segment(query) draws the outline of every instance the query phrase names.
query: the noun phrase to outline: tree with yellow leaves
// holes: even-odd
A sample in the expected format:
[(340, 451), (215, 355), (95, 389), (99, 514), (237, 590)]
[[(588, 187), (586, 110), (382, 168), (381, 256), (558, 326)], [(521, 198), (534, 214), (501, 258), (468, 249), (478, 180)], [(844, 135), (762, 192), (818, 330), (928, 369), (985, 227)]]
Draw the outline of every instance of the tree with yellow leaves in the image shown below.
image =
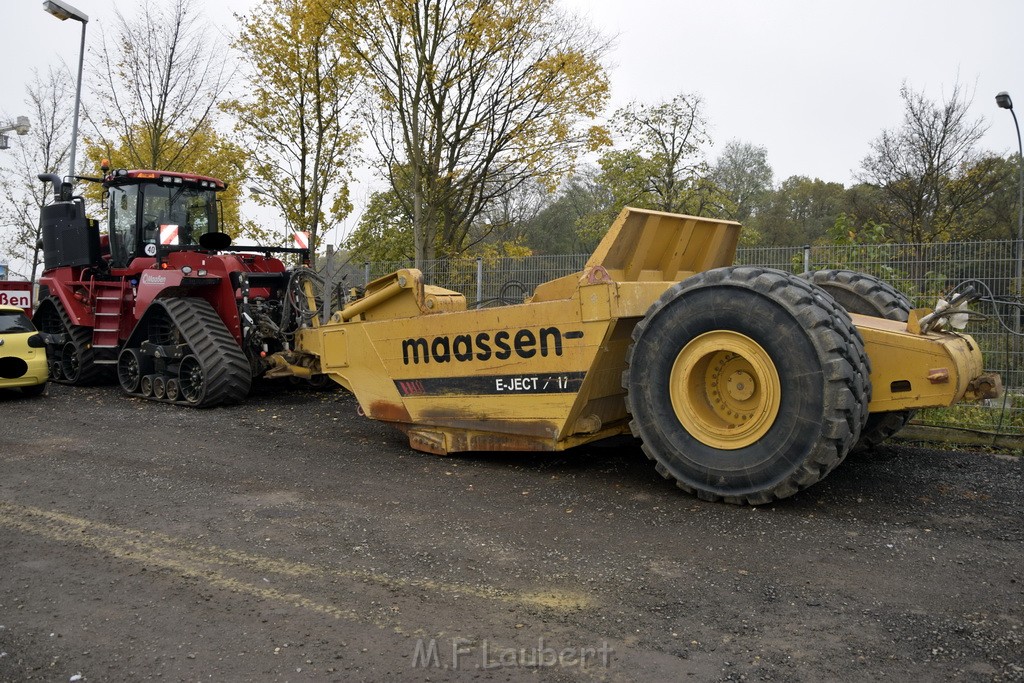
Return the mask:
[(371, 82), (370, 97), (364, 109), (371, 135), (380, 154), (379, 164), (414, 227), (415, 264), (457, 252), (492, 203), (534, 178), (552, 187), (571, 172), (579, 156), (607, 142), (606, 132), (590, 123), (603, 110), (608, 94), (608, 79), (602, 61), (608, 45), (585, 21), (562, 14), (554, 0), (345, 0), (345, 11), (336, 18), (339, 34), (345, 36)]
[[(207, 124), (192, 131), (187, 145), (182, 141), (164, 143), (165, 153), (174, 160), (165, 162), (160, 159), (140, 159), (133, 151), (139, 149), (152, 149), (148, 142), (151, 131), (145, 125), (138, 125), (125, 136), (113, 141), (108, 140), (98, 143), (86, 136), (86, 156), (92, 168), (99, 169), (103, 159), (109, 160), (114, 168), (134, 168), (166, 170), (207, 175), (224, 181), (228, 186), (219, 196), (223, 212), (221, 230), (233, 236), (261, 237), (258, 227), (243, 225), (240, 214), (240, 202), (243, 183), (246, 177), (246, 155), (243, 149)], [(98, 185), (87, 187), (87, 196), (99, 200), (100, 189)]]
[(246, 96), (226, 102), (224, 109), (236, 117), (236, 129), (248, 152), (251, 169), (258, 186), (255, 201), (276, 207), (282, 214), (287, 230), (308, 231), (314, 256), (322, 235), (351, 211), (348, 188), (350, 169), (360, 136), (348, 113), (354, 110), (357, 66), (342, 47), (345, 41), (336, 34), (338, 3), (334, 0), (266, 0), (249, 15), (242, 18), (242, 32), (235, 45), (243, 55), (249, 86)]

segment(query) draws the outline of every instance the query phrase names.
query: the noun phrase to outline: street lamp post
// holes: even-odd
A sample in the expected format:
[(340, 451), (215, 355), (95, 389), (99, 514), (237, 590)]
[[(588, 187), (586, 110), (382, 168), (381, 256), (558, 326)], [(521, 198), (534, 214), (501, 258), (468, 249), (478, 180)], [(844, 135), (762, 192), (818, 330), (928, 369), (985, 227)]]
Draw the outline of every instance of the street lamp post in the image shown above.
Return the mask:
[(77, 143), (78, 127), (84, 58), (86, 27), (89, 19), (87, 15), (62, 0), (45, 0), (43, 4), (44, 10), (61, 20), (71, 19), (81, 22), (82, 26), (74, 116), (73, 118), (72, 137), (70, 152), (70, 165), (69, 176), (75, 176), (76, 147)]
[[(1012, 100), (1008, 92), (1003, 91), (996, 95), (997, 105), (1001, 108), (1008, 109), (1013, 116), (1018, 142), (1019, 181), (1018, 194), (1018, 223), (1015, 249), (1016, 255), (1016, 269), (1015, 276), (1016, 282), (1017, 304), (1014, 309), (1014, 331), (1019, 334), (1021, 329), (1021, 308), (1022, 304), (1020, 300), (1024, 267), (1024, 148), (1021, 141), (1021, 134), (1017, 118), (1013, 108)], [(1014, 348), (1016, 351), (1017, 345), (1015, 340)]]

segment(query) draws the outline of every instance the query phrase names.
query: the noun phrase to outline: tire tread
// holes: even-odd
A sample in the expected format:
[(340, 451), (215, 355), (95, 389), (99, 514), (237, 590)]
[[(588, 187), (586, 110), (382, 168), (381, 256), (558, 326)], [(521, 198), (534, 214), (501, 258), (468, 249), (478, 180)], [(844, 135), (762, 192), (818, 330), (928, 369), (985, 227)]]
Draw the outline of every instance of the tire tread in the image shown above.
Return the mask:
[(786, 272), (773, 269), (747, 266), (734, 266), (705, 271), (672, 286), (654, 303), (633, 329), (622, 383), (626, 391), (626, 407), (632, 417), (630, 427), (633, 434), (642, 440), (644, 453), (657, 463), (656, 467), (662, 476), (673, 477), (665, 463), (668, 455), (659, 453), (646, 436), (657, 428), (645, 416), (634, 391), (644, 380), (641, 372), (634, 373), (637, 366), (634, 358), (639, 342), (649, 334), (652, 323), (665, 308), (689, 292), (706, 287), (738, 287), (754, 291), (781, 304), (815, 339), (826, 356), (821, 368), (825, 378), (826, 426), (817, 441), (808, 449), (805, 461), (797, 466), (782, 480), (763, 490), (748, 491), (738, 494), (717, 489), (712, 484), (702, 489), (676, 477), (678, 487), (705, 500), (717, 500), (739, 504), (760, 505), (787, 497), (818, 482), (842, 461), (858, 439), (868, 417), (866, 407), (871, 397), (870, 364), (860, 335), (846, 311), (833, 299), (808, 282)]

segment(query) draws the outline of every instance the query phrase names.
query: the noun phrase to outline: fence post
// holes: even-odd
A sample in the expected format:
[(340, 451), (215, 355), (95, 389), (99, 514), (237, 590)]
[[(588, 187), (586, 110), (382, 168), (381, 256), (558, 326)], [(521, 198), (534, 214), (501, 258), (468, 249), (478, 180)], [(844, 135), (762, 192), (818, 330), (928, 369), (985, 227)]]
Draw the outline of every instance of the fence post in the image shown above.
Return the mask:
[(804, 272), (810, 272), (811, 245), (807, 244), (803, 246), (804, 260)]
[(367, 287), (370, 281), (370, 262), (365, 260), (364, 265), (364, 288)]
[(476, 271), (476, 308), (481, 307), (482, 297), (482, 291), (483, 285), (482, 281), (483, 277), (483, 270), (482, 257), (478, 256), (477, 258)]

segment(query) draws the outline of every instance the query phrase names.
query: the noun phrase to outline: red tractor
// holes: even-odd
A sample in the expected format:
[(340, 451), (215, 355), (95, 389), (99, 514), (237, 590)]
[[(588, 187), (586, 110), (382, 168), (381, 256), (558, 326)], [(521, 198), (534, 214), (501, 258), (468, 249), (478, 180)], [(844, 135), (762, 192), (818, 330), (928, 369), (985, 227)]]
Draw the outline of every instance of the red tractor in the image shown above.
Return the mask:
[(293, 330), (310, 323), (317, 307), (309, 298), (311, 271), (303, 267), (290, 270), (271, 253), (297, 253), (308, 263), (308, 249), (244, 247), (244, 252), (228, 252), (232, 239), (220, 230), (221, 217), (216, 194), (227, 187), (218, 179), (192, 174), (144, 170), (118, 170), (111, 172), (104, 166), (104, 178), (78, 178), (102, 183), (108, 210), (108, 233), (101, 237), (98, 222), (85, 216), (85, 198), (73, 195), (73, 185), (50, 173), (38, 176), (54, 185), (54, 202), (41, 208), (41, 222), (45, 267), (34, 321), (46, 340), (52, 380), (77, 386), (92, 383), (116, 368), (118, 380), (127, 394), (200, 408), (235, 403), (245, 399), (253, 380), (273, 367), (268, 357), (290, 349)]

